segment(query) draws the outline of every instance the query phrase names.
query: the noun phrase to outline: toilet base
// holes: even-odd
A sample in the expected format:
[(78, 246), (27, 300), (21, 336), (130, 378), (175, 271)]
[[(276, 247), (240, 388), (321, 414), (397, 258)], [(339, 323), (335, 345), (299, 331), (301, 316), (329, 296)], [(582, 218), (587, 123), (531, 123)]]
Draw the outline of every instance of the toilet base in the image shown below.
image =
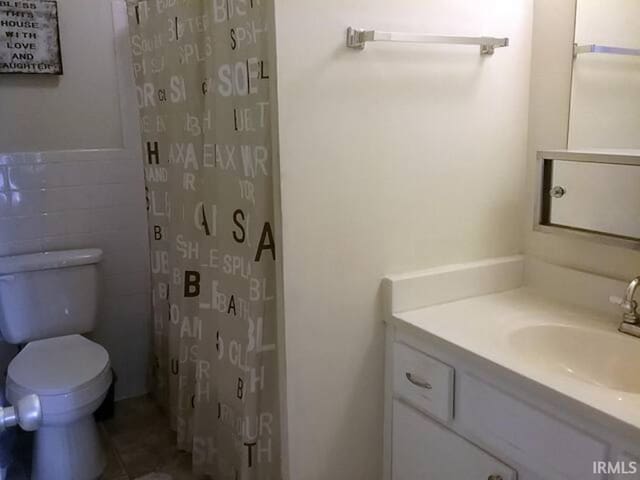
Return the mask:
[(98, 428), (91, 414), (70, 424), (64, 425), (43, 425), (35, 433), (32, 470), (32, 480), (94, 480), (100, 477), (106, 465), (106, 458), (99, 435)]

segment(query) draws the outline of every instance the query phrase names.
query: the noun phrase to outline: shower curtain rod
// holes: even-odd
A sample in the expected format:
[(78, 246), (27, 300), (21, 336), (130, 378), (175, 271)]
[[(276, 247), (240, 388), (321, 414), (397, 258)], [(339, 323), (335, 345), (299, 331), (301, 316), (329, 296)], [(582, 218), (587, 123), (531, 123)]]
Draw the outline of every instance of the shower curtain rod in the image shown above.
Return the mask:
[(347, 31), (347, 37), (346, 44), (348, 48), (358, 49), (362, 50), (367, 42), (375, 42), (379, 41), (394, 42), (437, 44), (479, 45), (481, 55), (493, 55), (495, 48), (506, 47), (509, 45), (509, 38), (457, 36), (439, 35), (406, 33), (388, 32), (373, 30), (366, 30), (356, 29), (349, 27)]

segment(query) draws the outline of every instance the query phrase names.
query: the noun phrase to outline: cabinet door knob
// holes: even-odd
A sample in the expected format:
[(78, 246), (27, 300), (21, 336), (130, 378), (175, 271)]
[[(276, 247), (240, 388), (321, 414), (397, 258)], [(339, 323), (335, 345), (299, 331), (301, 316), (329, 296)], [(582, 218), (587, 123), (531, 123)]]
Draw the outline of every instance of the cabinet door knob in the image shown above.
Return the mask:
[[(432, 385), (426, 381), (423, 380), (415, 377), (412, 373), (406, 372), (406, 378), (413, 384), (419, 387), (430, 390), (432, 389)], [(500, 479), (491, 479), (494, 480), (502, 480)]]
[(500, 475), (490, 475), (487, 480), (503, 480), (503, 477)]
[(551, 197), (556, 198), (560, 198), (564, 197), (567, 192), (565, 188), (561, 186), (554, 186), (554, 187), (550, 189), (549, 193)]

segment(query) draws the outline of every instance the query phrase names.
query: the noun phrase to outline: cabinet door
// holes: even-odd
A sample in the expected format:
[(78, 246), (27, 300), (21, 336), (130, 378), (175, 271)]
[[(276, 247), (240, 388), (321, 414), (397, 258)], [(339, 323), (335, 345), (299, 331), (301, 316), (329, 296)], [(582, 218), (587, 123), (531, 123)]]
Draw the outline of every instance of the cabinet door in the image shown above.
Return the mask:
[(393, 407), (393, 428), (392, 476), (394, 480), (516, 480), (516, 472), (466, 440), (410, 407), (395, 399)]

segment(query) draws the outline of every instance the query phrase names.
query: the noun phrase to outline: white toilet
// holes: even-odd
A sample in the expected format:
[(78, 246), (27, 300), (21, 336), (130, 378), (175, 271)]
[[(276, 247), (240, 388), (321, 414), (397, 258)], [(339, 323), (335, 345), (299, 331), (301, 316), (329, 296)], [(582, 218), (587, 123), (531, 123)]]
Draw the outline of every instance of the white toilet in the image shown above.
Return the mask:
[(112, 380), (109, 356), (104, 348), (80, 335), (94, 330), (97, 320), (98, 278), (97, 264), (101, 261), (102, 251), (95, 249), (51, 252), (0, 258), (0, 332), (7, 343), (26, 345), (9, 365), (6, 389), (8, 401), (13, 403), (28, 394), (36, 394), (40, 397), (42, 409), (42, 424), (35, 434), (32, 480), (93, 480), (100, 476), (105, 466), (105, 458), (94, 419), (92, 415), (104, 399)]

